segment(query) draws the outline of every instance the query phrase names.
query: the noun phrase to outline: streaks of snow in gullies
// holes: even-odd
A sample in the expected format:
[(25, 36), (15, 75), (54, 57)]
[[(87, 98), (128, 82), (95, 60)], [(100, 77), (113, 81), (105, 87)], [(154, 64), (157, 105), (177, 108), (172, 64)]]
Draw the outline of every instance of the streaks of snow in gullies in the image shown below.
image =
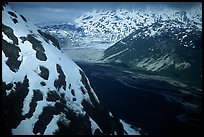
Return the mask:
[[(57, 94), (64, 93), (67, 101), (66, 105), (77, 113), (84, 114), (83, 105), (82, 107), (81, 103), (84, 98), (90, 102), (90, 99), (88, 93), (82, 95), (81, 86), (84, 86), (81, 80), (83, 78), (78, 70), (82, 70), (65, 54), (64, 54), (54, 46), (44, 40), (37, 30), (38, 28), (30, 23), (24, 22), (19, 15), (8, 6), (4, 8), (4, 10), (2, 14), (3, 18), (2, 23), (8, 27), (12, 28), (14, 34), (18, 40), (18, 45), (17, 45), (20, 49), (18, 60), (22, 61), (19, 68), (15, 73), (8, 67), (6, 63), (8, 58), (2, 50), (2, 79), (6, 84), (10, 83), (19, 82), (23, 82), (25, 76), (27, 76), (29, 83), (29, 91), (23, 102), (22, 115), (28, 114), (30, 108), (30, 104), (32, 100), (33, 96), (33, 91), (39, 89), (43, 96), (43, 101), (37, 101), (37, 105), (34, 112), (32, 117), (21, 121), (19, 125), (15, 129), (11, 129), (13, 134), (33, 134), (34, 123), (37, 121), (39, 116), (42, 112), (44, 107), (49, 106), (54, 106), (55, 103), (47, 101), (47, 94), (49, 91), (56, 90), (56, 88), (54, 85), (55, 80), (58, 79), (58, 74), (56, 66), (58, 63), (61, 68), (65, 76), (66, 90), (60, 88)], [(33, 38), (40, 42), (46, 54), (47, 60), (43, 61), (36, 58), (36, 52), (29, 41), (24, 41), (19, 37), (26, 37), (30, 34), (32, 34)], [(45, 134), (52, 134), (57, 128), (56, 122), (62, 115), (56, 115), (48, 126)], [(48, 80), (44, 80), (39, 75), (40, 71), (39, 67), (42, 66), (48, 70), (49, 76)], [(17, 23), (13, 22), (8, 13), (8, 11), (11, 11), (17, 15)], [(13, 42), (3, 31), (2, 33), (3, 39), (9, 43), (13, 44)], [(72, 101), (73, 95), (72, 97), (70, 90), (74, 88), (76, 101)], [(92, 89), (88, 92), (92, 92), (95, 98), (99, 103), (99, 101)], [(39, 82), (44, 81), (45, 85), (46, 86), (42, 86)], [(68, 88), (71, 83), (71, 89)], [(6, 94), (9, 95), (10, 91)]]
[[(55, 101), (49, 101), (48, 92), (53, 91), (57, 91), (58, 95), (64, 94), (66, 107), (72, 110), (78, 115), (83, 115), (87, 112), (85, 112), (81, 103), (83, 99), (87, 100), (91, 105), (92, 103), (88, 94), (89, 93), (82, 94), (81, 88), (87, 88), (90, 84), (86, 76), (84, 74), (83, 78), (87, 79), (86, 85), (83, 84), (82, 76), (80, 73), (81, 69), (68, 57), (49, 42), (47, 43), (38, 32), (37, 27), (28, 22), (28, 23), (21, 19), (19, 15), (8, 6), (5, 6), (2, 14), (3, 18), (2, 23), (12, 29), (15, 37), (17, 38), (18, 42), (15, 46), (19, 47), (20, 49), (18, 60), (22, 62), (21, 63), (19, 69), (15, 72), (11, 71), (6, 63), (9, 57), (2, 51), (2, 79), (5, 84), (14, 83), (12, 94), (15, 92), (15, 83), (22, 82), (24, 81), (25, 76), (27, 76), (29, 86), (27, 87), (29, 91), (27, 95), (24, 99), (22, 109), (22, 115), (24, 116), (30, 112), (32, 103), (36, 103), (36, 106), (30, 118), (28, 117), (20, 121), (16, 128), (12, 128), (12, 134), (17, 135), (28, 135), (41, 134), (42, 131), (36, 131), (37, 133), (33, 131), (36, 125), (35, 124), (41, 119), (40, 117), (44, 111), (45, 107), (55, 107), (56, 103), (59, 103), (59, 100)], [(57, 122), (62, 120), (67, 126), (70, 122), (62, 111), (60, 114), (53, 114), (51, 120), (45, 128), (43, 132), (44, 134), (51, 135), (59, 129)], [(27, 39), (29, 34), (35, 41), (39, 42), (37, 46), (42, 45), (43, 52), (45, 53), (47, 58), (46, 61), (37, 59), (36, 54), (39, 49), (34, 49), (33, 42)], [(55, 85), (55, 81), (61, 77), (64, 78), (66, 85), (65, 87), (57, 89)], [(97, 128), (101, 131), (97, 124), (94, 120), (90, 118), (89, 121), (91, 122), (92, 134), (95, 130)], [(3, 39), (10, 44), (14, 44), (13, 40), (3, 32), (2, 33)], [(36, 90), (42, 95), (42, 99), (33, 102)], [(17, 23), (13, 22), (10, 15), (9, 16), (8, 11), (15, 13), (17, 17)], [(48, 75), (46, 79), (40, 75), (43, 67), (48, 73)], [(96, 95), (90, 86), (89, 92), (92, 92), (92, 96), (96, 101), (100, 103)], [(9, 96), (11, 91), (6, 90), (6, 95)], [(74, 90), (74, 94), (70, 92)], [(74, 95), (75, 100), (72, 100)], [(42, 81), (44, 83), (42, 86)]]

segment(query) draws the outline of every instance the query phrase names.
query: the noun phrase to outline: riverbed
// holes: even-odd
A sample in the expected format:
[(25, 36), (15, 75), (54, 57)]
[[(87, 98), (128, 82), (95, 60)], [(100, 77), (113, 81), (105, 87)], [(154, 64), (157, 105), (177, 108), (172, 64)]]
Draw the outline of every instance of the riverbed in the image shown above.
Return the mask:
[(98, 97), (102, 104), (103, 104), (117, 117), (128, 121), (134, 125), (143, 129), (147, 133), (152, 135), (169, 134), (196, 134), (202, 130), (203, 126), (202, 109), (198, 106), (192, 103), (194, 99), (195, 100), (200, 100), (200, 98), (194, 95), (187, 89), (170, 84), (168, 82), (159, 80), (151, 79), (144, 79), (137, 77), (133, 77), (123, 72), (113, 68), (106, 66), (92, 63), (76, 62), (82, 68), (89, 79), (91, 85)]

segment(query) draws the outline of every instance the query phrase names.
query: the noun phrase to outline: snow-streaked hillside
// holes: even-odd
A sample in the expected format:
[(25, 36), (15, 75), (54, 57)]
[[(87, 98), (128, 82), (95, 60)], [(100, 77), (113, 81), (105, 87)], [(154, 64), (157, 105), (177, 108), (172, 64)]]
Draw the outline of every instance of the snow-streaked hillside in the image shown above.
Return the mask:
[(2, 78), (3, 120), (4, 133), (16, 135), (31, 135), (74, 134), (127, 134), (130, 130), (131, 133), (140, 134), (139, 130), (127, 126), (123, 127), (124, 123), (115, 118), (108, 110), (101, 105), (99, 100), (91, 87), (88, 79), (81, 68), (80, 68), (65, 54), (61, 51), (54, 41), (45, 35), (43, 35), (37, 27), (28, 22), (24, 16), (18, 14), (7, 5), (3, 4), (2, 9)]
[(125, 38), (121, 40), (115, 44), (104, 51), (103, 61), (107, 62), (124, 63), (133, 69), (137, 69), (145, 71), (153, 72), (154, 74), (158, 74), (168, 76), (185, 81), (196, 84), (197, 85), (201, 85), (202, 73), (202, 30), (199, 29), (192, 25), (187, 26), (189, 27), (184, 27), (185, 24), (178, 21), (161, 21), (152, 24), (152, 25), (144, 27), (135, 31)]

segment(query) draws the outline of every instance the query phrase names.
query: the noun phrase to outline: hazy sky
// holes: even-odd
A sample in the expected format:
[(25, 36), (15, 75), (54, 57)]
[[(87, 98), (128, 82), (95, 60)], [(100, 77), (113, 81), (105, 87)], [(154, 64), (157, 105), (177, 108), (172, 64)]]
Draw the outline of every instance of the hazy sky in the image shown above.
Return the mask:
[(116, 9), (120, 8), (131, 9), (143, 9), (148, 7), (155, 8), (173, 8), (181, 10), (184, 9), (189, 9), (202, 3), (200, 2), (9, 2), (9, 5), (15, 10), (19, 13), (24, 15), (27, 19), (37, 24), (37, 23), (50, 22), (72, 22), (74, 18), (78, 17), (79, 16), (85, 11), (89, 11), (95, 9)]

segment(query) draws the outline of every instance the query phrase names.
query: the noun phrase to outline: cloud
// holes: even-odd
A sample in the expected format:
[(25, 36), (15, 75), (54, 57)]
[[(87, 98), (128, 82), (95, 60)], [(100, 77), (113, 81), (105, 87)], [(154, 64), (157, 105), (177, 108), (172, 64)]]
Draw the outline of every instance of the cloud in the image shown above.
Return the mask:
[(182, 8), (186, 8), (188, 9), (193, 7), (197, 5), (197, 4), (201, 4), (201, 2), (9, 2), (13, 7), (18, 8), (49, 8), (53, 9), (57, 8), (64, 9), (85, 9), (85, 10), (97, 8), (95, 9), (107, 9), (126, 8), (131, 8), (129, 9), (135, 8), (133, 9), (138, 8), (155, 7), (166, 6), (172, 8), (180, 9)]
[(201, 2), (9, 2), (9, 4), (13, 9), (27, 17), (30, 20), (35, 23), (48, 22), (54, 22), (58, 21), (67, 22), (72, 22), (76, 17), (80, 16), (83, 12), (88, 11), (95, 9), (122, 9), (120, 8), (127, 9), (138, 9), (153, 8), (160, 9), (169, 8), (173, 8), (179, 10), (189, 9), (202, 4)]
[(179, 9), (183, 10), (187, 10), (195, 7), (202, 4), (200, 3), (202, 2), (166, 2), (168, 3), (164, 4), (170, 8), (178, 9), (179, 11)]

